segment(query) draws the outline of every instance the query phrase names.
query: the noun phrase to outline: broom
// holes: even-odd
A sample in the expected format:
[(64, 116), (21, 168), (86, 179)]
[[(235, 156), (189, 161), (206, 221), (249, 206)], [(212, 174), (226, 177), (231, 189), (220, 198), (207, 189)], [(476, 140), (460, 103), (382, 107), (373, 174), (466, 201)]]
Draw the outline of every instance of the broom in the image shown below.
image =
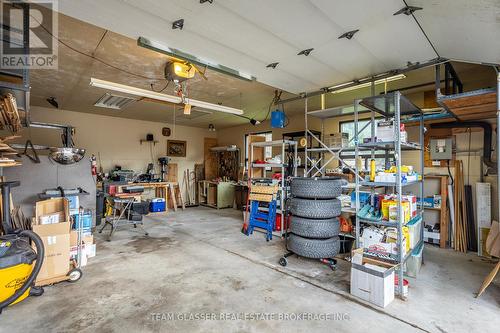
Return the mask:
[[(244, 222), (241, 231), (243, 234), (247, 235), (248, 224), (249, 208), (249, 201), (251, 185), (250, 178), (248, 174), (247, 176), (248, 180), (247, 181), (247, 185), (248, 189), (247, 194), (245, 211)], [(245, 173), (245, 168), (243, 171), (243, 176)]]

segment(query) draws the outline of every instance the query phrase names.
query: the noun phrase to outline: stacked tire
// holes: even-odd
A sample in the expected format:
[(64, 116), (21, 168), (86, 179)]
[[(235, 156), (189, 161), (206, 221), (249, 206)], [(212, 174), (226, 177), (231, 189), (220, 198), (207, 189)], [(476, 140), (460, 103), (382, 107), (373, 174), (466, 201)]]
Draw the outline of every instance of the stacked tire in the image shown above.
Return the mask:
[(340, 225), (338, 217), (341, 215), (341, 202), (337, 198), (342, 192), (343, 179), (334, 177), (325, 177), (321, 178), (293, 178), (291, 184), (291, 198), (289, 202), (289, 206), (292, 216), (290, 227), (290, 233), (287, 245), (289, 250), (300, 256), (319, 259), (324, 258), (332, 258), (338, 254), (340, 246), (339, 233)]

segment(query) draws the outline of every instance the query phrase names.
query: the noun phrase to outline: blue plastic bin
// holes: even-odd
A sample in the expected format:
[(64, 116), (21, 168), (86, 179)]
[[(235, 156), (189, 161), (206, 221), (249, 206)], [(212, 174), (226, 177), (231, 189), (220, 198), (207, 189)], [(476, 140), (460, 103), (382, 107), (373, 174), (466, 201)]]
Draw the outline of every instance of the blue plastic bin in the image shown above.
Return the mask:
[[(93, 224), (92, 222), (93, 222), (92, 214), (90, 213), (84, 213), (82, 216), (82, 225), (83, 232), (90, 232), (92, 228)], [(79, 224), (79, 214), (75, 214), (74, 217), (75, 222), (73, 226), (73, 229), (77, 229), (76, 228)]]

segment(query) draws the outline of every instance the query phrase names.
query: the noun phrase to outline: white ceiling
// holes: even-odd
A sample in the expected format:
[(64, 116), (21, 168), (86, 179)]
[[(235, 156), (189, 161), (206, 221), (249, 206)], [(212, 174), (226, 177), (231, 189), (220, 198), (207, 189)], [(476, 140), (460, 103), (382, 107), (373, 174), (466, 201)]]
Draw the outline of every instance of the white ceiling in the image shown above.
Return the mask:
[[(253, 75), (261, 82), (294, 93), (314, 90), (389, 70), (406, 66), (407, 62), (423, 62), (438, 57), (415, 21), (411, 16), (392, 14), (404, 7), (403, 0), (271, 0), (216, 0), (202, 4), (197, 0), (138, 1), (132, 0), (59, 0), (59, 11), (65, 14), (135, 39), (142, 36), (180, 50)], [(414, 14), (442, 57), (479, 62), (500, 63), (500, 0), (444, 0), (440, 1), (412, 0), (407, 4), (425, 7)], [(343, 32), (360, 29), (352, 40), (337, 39)], [(182, 17), (185, 21), (183, 30), (171, 30), (172, 22)], [(297, 52), (309, 48), (315, 48), (310, 56), (298, 56)], [(281, 64), (275, 69), (270, 69), (265, 66), (273, 61)]]

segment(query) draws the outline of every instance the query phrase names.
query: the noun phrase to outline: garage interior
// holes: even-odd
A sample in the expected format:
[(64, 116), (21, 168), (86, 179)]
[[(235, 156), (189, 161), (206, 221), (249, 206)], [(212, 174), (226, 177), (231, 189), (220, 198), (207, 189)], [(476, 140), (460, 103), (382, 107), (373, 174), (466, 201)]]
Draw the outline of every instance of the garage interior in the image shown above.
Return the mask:
[(497, 130), (500, 119), (500, 4), (497, 0), (382, 1), (272, 0), (69, 1), (3, 1), (0, 83), (0, 155), (1, 185), (0, 270), (0, 332), (112, 332), (126, 330), (143, 332), (298, 331), (386, 331), (388, 327), (411, 332), (496, 332), (500, 324), (499, 138)]

